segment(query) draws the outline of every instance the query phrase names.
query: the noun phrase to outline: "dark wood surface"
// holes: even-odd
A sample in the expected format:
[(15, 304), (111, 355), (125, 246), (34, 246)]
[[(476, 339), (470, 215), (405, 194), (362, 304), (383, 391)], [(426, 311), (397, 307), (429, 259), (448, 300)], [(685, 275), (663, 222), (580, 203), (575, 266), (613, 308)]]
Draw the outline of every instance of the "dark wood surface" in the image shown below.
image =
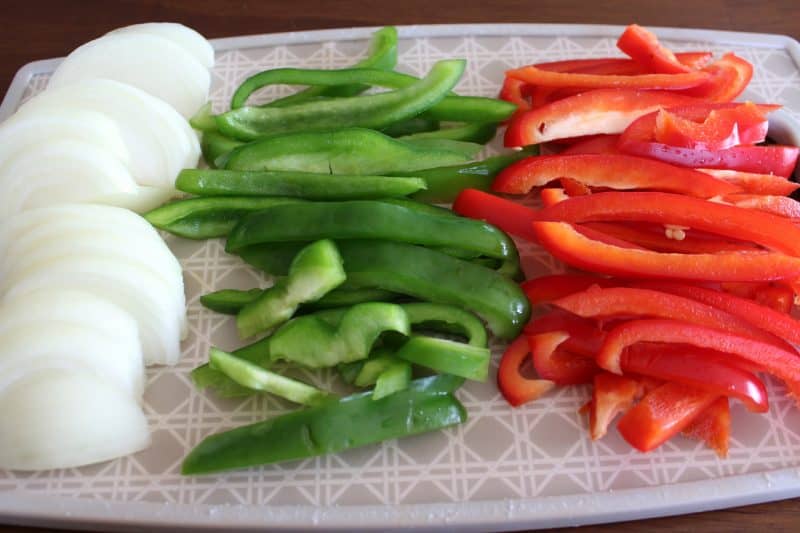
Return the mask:
[[(73, 48), (116, 27), (144, 21), (177, 21), (193, 27), (209, 38), (276, 32), (342, 27), (398, 24), (502, 22), (627, 24), (633, 22), (644, 25), (718, 29), (783, 34), (800, 40), (800, 0), (696, 0), (692, 1), (650, 0), (629, 1), (611, 0), (476, 0), (402, 0), (390, 2), (303, 0), (276, 1), (258, 0), (118, 0), (114, 1), (82, 0), (47, 1), (43, 0), (0, 0), (2, 31), (0, 35), (0, 85), (3, 95), (17, 70), (30, 61), (66, 55)], [(593, 527), (597, 531), (691, 531), (698, 533), (717, 531), (800, 531), (800, 499), (796, 499), (712, 512)], [(0, 525), (0, 531), (19, 533), (36, 533), (50, 530)]]

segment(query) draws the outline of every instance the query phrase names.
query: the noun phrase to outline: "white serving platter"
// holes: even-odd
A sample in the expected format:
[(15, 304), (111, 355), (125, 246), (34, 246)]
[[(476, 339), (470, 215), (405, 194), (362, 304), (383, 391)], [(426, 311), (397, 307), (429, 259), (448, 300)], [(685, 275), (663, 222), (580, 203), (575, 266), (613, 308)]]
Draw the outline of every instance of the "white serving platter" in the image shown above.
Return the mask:
[[(89, 467), (22, 474), (0, 470), (0, 522), (78, 528), (141, 530), (146, 527), (204, 530), (402, 529), (505, 530), (587, 524), (693, 512), (800, 496), (800, 412), (777, 383), (769, 382), (771, 409), (767, 416), (751, 414), (734, 403), (731, 449), (725, 461), (697, 442), (678, 437), (648, 455), (632, 451), (613, 430), (601, 442), (590, 442), (584, 418), (576, 412), (588, 397), (588, 387), (565, 387), (530, 405), (512, 410), (496, 391), (493, 368), (489, 383), (470, 383), (457, 393), (469, 411), (470, 421), (456, 428), (330, 456), (214, 476), (183, 478), (178, 472), (183, 455), (206, 435), (286, 411), (290, 405), (267, 397), (226, 402), (194, 390), (187, 376), (191, 368), (204, 361), (210, 344), (237, 347), (232, 320), (200, 307), (199, 295), (222, 288), (246, 288), (267, 283), (260, 275), (225, 253), (219, 240), (200, 243), (166, 237), (184, 267), (190, 331), (179, 366), (149, 370), (145, 409), (154, 435), (151, 448), (136, 455)], [(516, 25), (485, 25), (400, 26), (400, 70), (421, 75), (438, 59), (461, 57), (468, 59), (468, 69), (457, 90), (463, 94), (495, 96), (506, 69), (528, 63), (572, 58), (620, 55), (614, 45), (622, 26), (520, 24)], [(362, 56), (373, 27), (238, 37), (213, 41), (217, 54), (211, 94), (216, 111), (224, 108), (238, 83), (258, 70), (284, 66), (331, 68), (347, 66)], [(794, 124), (800, 116), (800, 44), (785, 36), (684, 29), (653, 28), (675, 50), (733, 51), (755, 64), (755, 76), (743, 98), (786, 106), (773, 125), (782, 142), (800, 143), (800, 132)], [(0, 120), (8, 117), (23, 100), (43, 89), (59, 58), (29, 63), (18, 72), (0, 108)], [(528, 275), (563, 271), (563, 266), (533, 246), (523, 244), (521, 250)], [(322, 387), (331, 385), (335, 376), (308, 377)], [(266, 97), (285, 94), (289, 89), (275, 88)], [(503, 345), (493, 343), (496, 357)], [(487, 151), (499, 151), (497, 140)]]

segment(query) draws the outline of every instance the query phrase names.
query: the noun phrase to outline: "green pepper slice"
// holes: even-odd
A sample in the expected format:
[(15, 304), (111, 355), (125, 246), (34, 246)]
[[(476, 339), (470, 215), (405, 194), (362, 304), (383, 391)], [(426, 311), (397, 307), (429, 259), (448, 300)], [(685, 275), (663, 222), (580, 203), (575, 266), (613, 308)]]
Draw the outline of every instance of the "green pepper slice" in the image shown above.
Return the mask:
[(487, 143), (494, 138), (498, 126), (494, 123), (468, 123), (463, 125), (414, 133), (399, 138), (400, 140), (409, 141), (417, 141), (421, 139), (442, 139), (483, 144)]
[[(401, 295), (385, 290), (371, 288), (349, 289), (338, 288), (330, 291), (316, 301), (303, 303), (299, 310), (309, 311), (340, 307), (348, 307), (359, 303), (383, 301), (388, 302), (399, 299)], [(199, 300), (203, 306), (213, 311), (224, 314), (236, 315), (248, 304), (257, 300), (264, 290), (256, 288), (248, 290), (225, 289), (202, 295)]]
[(453, 376), (442, 375), (414, 380), (408, 388), (377, 400), (373, 399), (371, 391), (350, 396), (335, 402), (296, 411), (261, 422), (241, 427), (208, 437), (190, 452), (182, 464), (182, 474), (187, 475), (204, 474), (332, 453), (383, 441), (440, 429), (464, 422), (467, 416), (464, 408), (452, 393), (463, 381)]

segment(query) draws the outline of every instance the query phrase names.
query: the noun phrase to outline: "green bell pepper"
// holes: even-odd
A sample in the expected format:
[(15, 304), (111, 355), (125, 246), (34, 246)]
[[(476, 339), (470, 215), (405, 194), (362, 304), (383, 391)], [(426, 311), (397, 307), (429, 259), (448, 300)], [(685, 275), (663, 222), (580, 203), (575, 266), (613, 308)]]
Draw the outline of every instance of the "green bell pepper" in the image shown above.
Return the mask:
[[(346, 289), (338, 288), (329, 292), (314, 302), (307, 302), (301, 305), (299, 311), (305, 312), (330, 308), (351, 306), (359, 303), (383, 301), (390, 302), (399, 299), (401, 295), (385, 290), (369, 288), (353, 289)], [(257, 289), (243, 290), (225, 289), (202, 295), (199, 300), (203, 306), (213, 311), (224, 314), (235, 315), (246, 305), (256, 300), (263, 293), (265, 289)]]

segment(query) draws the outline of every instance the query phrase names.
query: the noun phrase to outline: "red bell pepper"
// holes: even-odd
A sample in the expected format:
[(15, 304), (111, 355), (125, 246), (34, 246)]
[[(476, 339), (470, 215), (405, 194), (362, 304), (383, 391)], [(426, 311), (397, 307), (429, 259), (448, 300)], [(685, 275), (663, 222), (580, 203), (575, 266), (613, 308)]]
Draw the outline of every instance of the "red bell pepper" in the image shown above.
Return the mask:
[(742, 104), (709, 104), (674, 110), (660, 110), (657, 115), (654, 136), (656, 142), (682, 147), (705, 150), (718, 150), (730, 148), (742, 144), (756, 144), (765, 141), (768, 128), (766, 113), (780, 106), (758, 106), (752, 103)]
[[(761, 248), (749, 242), (725, 240), (708, 234), (704, 235), (697, 231), (684, 232), (683, 238), (679, 239), (669, 237), (663, 225), (648, 225), (640, 223), (631, 224), (622, 222), (589, 222), (581, 225), (614, 237), (633, 243), (650, 250), (661, 252), (684, 253), (694, 254), (699, 253), (716, 253), (726, 251), (754, 251)], [(568, 198), (564, 196), (543, 205), (548, 206)], [(553, 193), (548, 193), (548, 196), (556, 197)]]
[(791, 194), (800, 187), (800, 183), (791, 181), (784, 177), (768, 174), (760, 174), (730, 170), (700, 169), (696, 169), (702, 172), (707, 173), (719, 179), (727, 181), (741, 188), (744, 193), (754, 194), (787, 196)]
[(618, 325), (608, 332), (596, 359), (599, 367), (618, 374), (622, 373), (621, 359), (623, 351), (628, 347), (640, 342), (654, 342), (686, 344), (730, 354), (732, 364), (741, 359), (746, 366), (758, 368), (788, 382), (800, 382), (800, 355), (765, 342), (707, 327), (676, 320), (654, 319), (630, 320)]
[(708, 201), (683, 195), (657, 192), (602, 192), (589, 195), (572, 197), (535, 213), (532, 219), (543, 221), (560, 221), (574, 223), (601, 221), (639, 221), (684, 226), (725, 237), (752, 242), (773, 250), (800, 257), (800, 229), (787, 219), (767, 213)]
[[(618, 58), (590, 58), (588, 59), (573, 59), (539, 63), (532, 65), (540, 69), (556, 72), (587, 72), (601, 74), (611, 74), (638, 65), (638, 63), (630, 59)], [(711, 52), (701, 51), (703, 52), (681, 52), (674, 54), (677, 60), (691, 69), (703, 68), (713, 56)], [(643, 73), (647, 70), (639, 68), (636, 73)]]
[(610, 424), (617, 415), (628, 410), (642, 393), (642, 388), (639, 382), (635, 379), (606, 372), (600, 372), (594, 376), (594, 383), (592, 397), (589, 406), (590, 435), (593, 440), (598, 440), (605, 435)]
[(702, 69), (706, 73), (710, 74), (711, 78), (703, 84), (683, 91), (684, 94), (714, 102), (729, 102), (734, 100), (742, 93), (752, 79), (753, 67), (749, 62), (731, 53), (727, 53), (722, 58)]
[(646, 452), (656, 448), (684, 429), (717, 399), (717, 395), (690, 386), (668, 382), (645, 395), (637, 405), (627, 411), (617, 425), (619, 432), (627, 442), (640, 451)]
[(542, 69), (531, 65), (506, 72), (506, 76), (518, 79), (532, 85), (546, 87), (563, 87), (589, 89), (608, 88), (619, 88), (657, 90), (671, 90), (692, 88), (701, 85), (711, 77), (708, 73), (700, 71), (690, 71), (679, 74), (606, 75), (600, 74), (588, 74), (565, 72), (557, 72)]
[(598, 273), (631, 277), (689, 279), (707, 281), (768, 281), (780, 279), (795, 279), (800, 277), (800, 259), (779, 253), (761, 252), (722, 252), (714, 254), (672, 254), (625, 248), (590, 239), (583, 235), (569, 224), (562, 222), (533, 222), (533, 230), (538, 242), (555, 257), (572, 266)]
[(692, 299), (656, 290), (625, 287), (612, 287), (604, 288), (592, 286), (581, 292), (577, 292), (552, 301), (553, 305), (584, 318), (604, 319), (620, 317), (653, 317), (683, 321), (749, 337), (753, 339), (791, 349), (782, 340), (744, 320), (719, 309)]
[(565, 200), (569, 198), (564, 189), (560, 188), (542, 188), (540, 191), (540, 196), (542, 203), (544, 207), (548, 207)]
[(648, 281), (638, 280), (632, 283), (638, 287), (649, 288), (690, 298), (721, 309), (796, 345), (800, 345), (800, 322), (786, 314), (769, 308), (746, 298), (716, 290), (684, 283), (652, 280)]
[(795, 223), (800, 217), (800, 203), (792, 198), (785, 196), (746, 194), (739, 194), (735, 193), (722, 196), (721, 200), (727, 204), (747, 209), (753, 209), (769, 213), (778, 216), (793, 219)]
[(521, 113), (512, 118), (505, 135), (505, 147), (518, 147), (571, 137), (600, 134), (617, 134), (623, 132), (635, 119), (664, 107), (672, 107), (697, 103), (696, 99), (671, 92), (624, 89), (599, 89), (586, 92), (556, 101), (535, 109)]
[(636, 24), (632, 24), (627, 27), (617, 41), (617, 47), (626, 54), (649, 71), (670, 74), (676, 74), (690, 72), (690, 68), (680, 62), (673, 52), (660, 44), (655, 34)]
[(452, 206), (453, 211), (463, 216), (485, 221), (498, 227), (507, 233), (531, 240), (536, 240), (530, 224), (535, 220), (536, 210), (488, 193), (474, 189), (464, 189), (458, 196)]
[(524, 328), (524, 333), (530, 337), (545, 333), (557, 332), (567, 334), (566, 338), (561, 342), (563, 349), (586, 358), (591, 358), (594, 367), (593, 360), (604, 340), (605, 334), (594, 321), (588, 320), (556, 309), (546, 314), (531, 320)]
[(792, 310), (794, 303), (794, 292), (790, 287), (782, 285), (770, 284), (772, 285), (763, 286), (758, 289), (753, 299), (758, 303), (779, 312), (788, 314)]
[(559, 182), (565, 193), (569, 196), (575, 196), (591, 194), (592, 190), (585, 184), (572, 178), (561, 177)]
[(498, 370), (497, 378), (498, 386), (502, 394), (509, 404), (515, 407), (534, 400), (544, 395), (556, 385), (552, 381), (529, 378), (523, 375), (521, 369), (530, 352), (526, 335), (521, 335), (510, 344), (502, 356)]
[(503, 100), (517, 105), (519, 110), (526, 110), (531, 107), (529, 102), (523, 95), (522, 90), (525, 82), (513, 78), (505, 77), (503, 85), (499, 94), (499, 98)]
[(721, 397), (716, 400), (689, 424), (682, 432), (683, 436), (703, 441), (707, 446), (715, 451), (720, 458), (726, 458), (728, 453), (731, 422), (729, 403), (727, 397)]
[(556, 274), (537, 277), (520, 283), (520, 287), (526, 295), (531, 305), (544, 304), (575, 293), (583, 291), (595, 285), (600, 287), (615, 286), (617, 281), (602, 277), (583, 274)]
[(752, 412), (767, 412), (769, 408), (767, 392), (763, 382), (751, 372), (728, 363), (721, 354), (689, 346), (683, 346), (648, 344), (640, 344), (631, 347), (622, 354), (621, 367), (624, 373), (632, 373), (654, 377), (666, 381), (686, 384), (719, 395), (738, 399)]
[(562, 331), (553, 331), (528, 336), (529, 347), (532, 354), (534, 367), (539, 377), (553, 382), (558, 385), (570, 385), (590, 383), (594, 375), (600, 370), (591, 356), (585, 357), (567, 350), (560, 346), (571, 336), (567, 333)]
[(501, 171), (492, 184), (492, 190), (499, 192), (513, 194), (527, 194), (533, 187), (541, 187), (559, 178), (568, 177), (590, 187), (601, 187), (615, 189), (645, 189), (679, 193), (703, 198), (734, 193), (741, 191), (737, 186), (715, 178), (707, 174), (645, 158), (614, 154), (578, 154), (529, 157), (512, 164)]
[[(656, 159), (676, 165), (694, 168), (705, 168), (735, 170), (765, 174), (772, 174), (786, 177), (790, 175), (795, 167), (800, 151), (799, 147), (774, 145), (766, 146), (739, 146), (721, 150), (706, 150), (671, 146), (654, 140), (657, 112), (652, 112), (638, 117), (623, 131), (618, 143), (619, 150), (628, 154)], [(517, 122), (521, 121), (540, 110), (535, 110), (524, 114), (520, 114)], [(535, 118), (539, 123), (543, 123), (541, 119)], [(510, 127), (516, 122), (511, 120)]]
[(562, 155), (591, 154), (615, 154), (620, 153), (617, 147), (619, 135), (599, 135), (592, 136), (582, 141), (575, 143), (560, 153)]

